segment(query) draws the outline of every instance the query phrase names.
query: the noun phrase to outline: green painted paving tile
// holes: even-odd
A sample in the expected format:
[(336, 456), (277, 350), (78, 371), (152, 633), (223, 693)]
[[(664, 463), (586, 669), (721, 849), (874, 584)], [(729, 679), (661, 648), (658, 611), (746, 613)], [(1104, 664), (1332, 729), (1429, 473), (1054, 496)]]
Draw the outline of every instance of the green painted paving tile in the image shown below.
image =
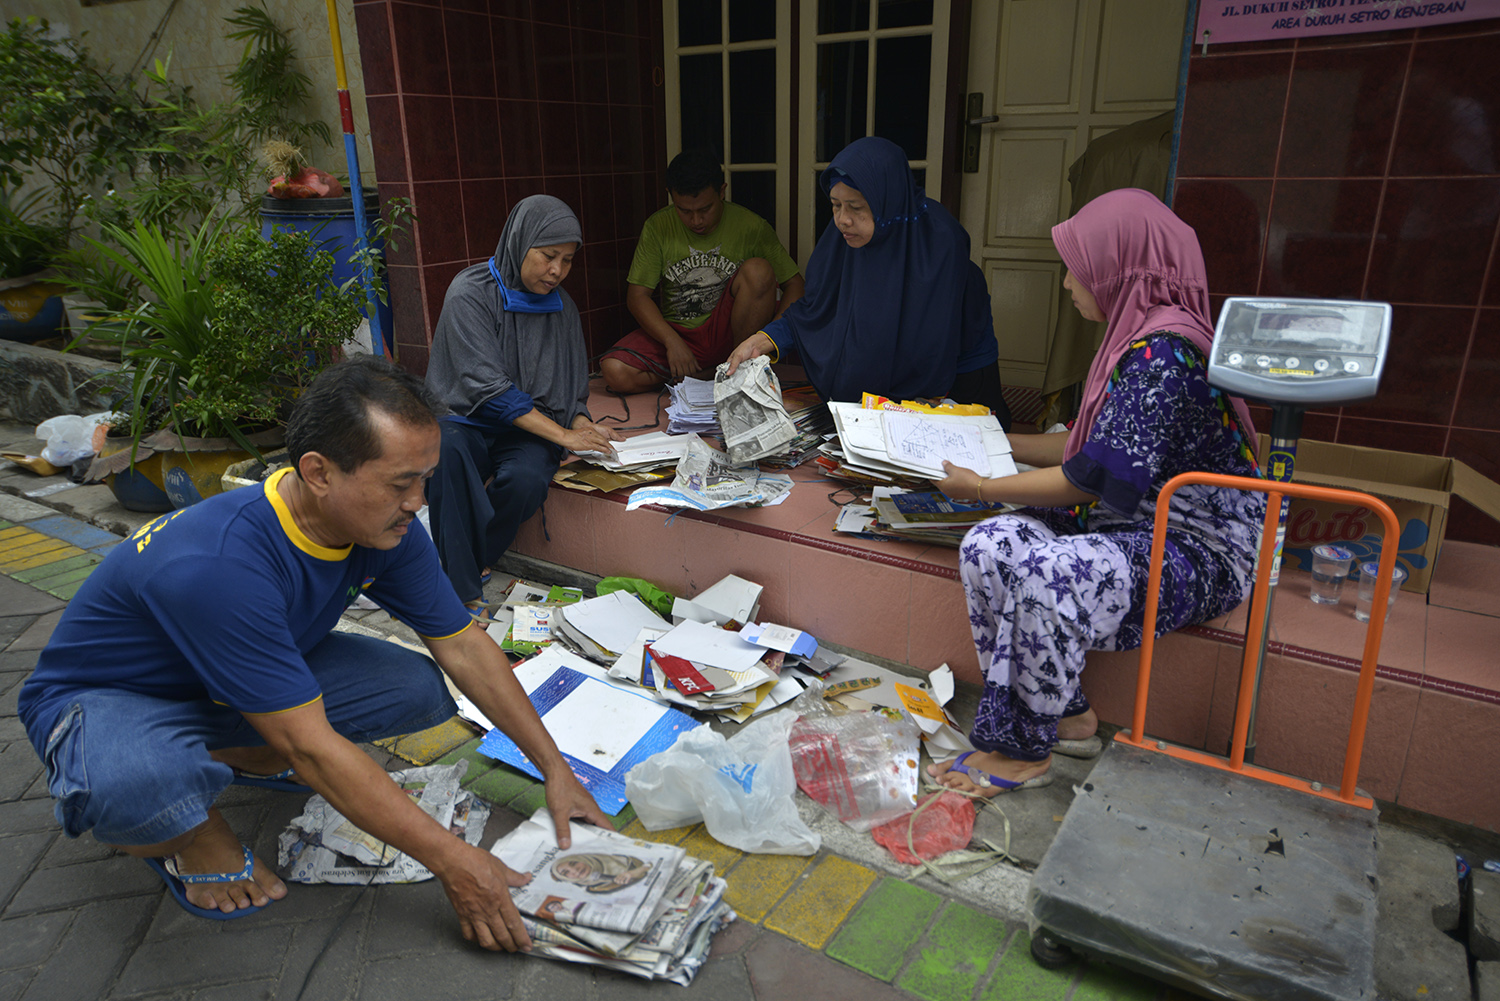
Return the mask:
[(1072, 1001), (1153, 1001), (1163, 995), (1163, 985), (1144, 976), (1106, 964), (1090, 962), (1084, 966), (1083, 977), (1073, 992)]
[(470, 760), (470, 768), (467, 777), (471, 778), (478, 774), (477, 765), (483, 765), (485, 770), (495, 767), (497, 762), (482, 755), (477, 750), (482, 738), (474, 737), (468, 741), (454, 748), (438, 759), (437, 764), (449, 765), (454, 764), (461, 760)]
[[(924, 944), (896, 982), (896, 986), (932, 1001), (949, 1001), (956, 998), (971, 998), (989, 968), (993, 956), (1001, 949), (1011, 931), (1004, 922), (958, 903), (950, 903), (930, 929)], [(1005, 994), (999, 997), (1040, 1001), (1040, 995), (1033, 999), (1021, 994)]]
[(802, 856), (752, 854), (745, 857), (725, 876), (727, 884), (725, 899), (741, 918), (758, 924), (788, 891), (806, 869), (811, 860)]
[(462, 786), (488, 802), (498, 805), (508, 805), (527, 816), (535, 810), (523, 809), (518, 800), (534, 786), (540, 791), (541, 785), (530, 777), (505, 767), (496, 767), (476, 777), (465, 781)]
[(65, 585), (58, 587), (45, 587), (44, 590), (56, 597), (67, 600), (71, 599), (82, 585), (85, 582), (81, 580), (74, 583)]
[(1038, 965), (1030, 953), (1031, 938), (1027, 930), (1023, 927), (1016, 932), (1000, 962), (980, 996), (980, 1001), (1062, 1001), (1078, 972), (1078, 964), (1074, 963), (1056, 970), (1047, 970)]
[(81, 584), (93, 571), (95, 565), (89, 564), (36, 582), (36, 586), (44, 590), (54, 593), (56, 588), (74, 584)]
[(546, 806), (545, 785), (525, 777), (530, 784), (528, 788), (522, 791), (507, 804), (508, 808), (524, 817), (529, 818), (538, 810)]
[(24, 583), (36, 583), (81, 567), (97, 565), (101, 561), (99, 556), (85, 554), (37, 567), (16, 571), (9, 574), (11, 578)]
[(886, 982), (892, 981), (905, 963), (907, 951), (918, 941), (943, 902), (943, 897), (899, 879), (886, 878), (880, 882), (838, 932), (826, 950), (828, 955), (852, 967)]

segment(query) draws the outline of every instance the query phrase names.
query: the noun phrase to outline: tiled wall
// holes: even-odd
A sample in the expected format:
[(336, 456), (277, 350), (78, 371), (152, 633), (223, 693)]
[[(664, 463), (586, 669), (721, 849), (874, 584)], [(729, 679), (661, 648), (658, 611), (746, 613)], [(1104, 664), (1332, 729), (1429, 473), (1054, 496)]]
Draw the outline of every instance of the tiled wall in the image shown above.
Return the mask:
[(573, 206), (582, 224), (584, 245), (564, 286), (579, 306), (591, 354), (602, 351), (633, 326), (624, 307), (625, 277), (640, 227), (648, 213), (665, 202), (664, 90), (661, 86), (661, 0), (356, 0), (355, 10), (381, 200), (402, 196), (413, 199), (419, 219), (414, 233), (390, 259), (394, 338), (402, 365), (421, 374), (447, 286), (457, 272), (492, 255), (511, 205), (529, 194), (550, 193)]
[[(1307, 413), (1304, 437), (1460, 458), (1493, 479), (1500, 480), (1500, 272), (1495, 260), (1500, 208), (1500, 20), (1407, 31), (1217, 46), (1191, 56), (1174, 208), (1200, 232), (1216, 309), (1231, 294), (1363, 298), (1390, 301), (1395, 307), (1392, 346), (1379, 397), (1368, 403)], [(1449, 538), (1500, 544), (1500, 525), (1459, 500), (1448, 529)], [(1256, 420), (1268, 431), (1270, 413), (1256, 407)]]

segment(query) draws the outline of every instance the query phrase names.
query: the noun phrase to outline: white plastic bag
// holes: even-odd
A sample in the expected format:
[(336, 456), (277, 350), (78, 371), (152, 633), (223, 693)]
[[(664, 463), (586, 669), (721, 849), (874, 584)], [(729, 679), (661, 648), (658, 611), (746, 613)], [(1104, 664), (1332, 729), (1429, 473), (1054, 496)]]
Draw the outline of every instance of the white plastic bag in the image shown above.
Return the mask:
[(703, 822), (714, 839), (746, 852), (799, 855), (815, 854), (822, 839), (801, 820), (795, 802), (796, 786), (787, 739), (795, 717), (788, 713), (776, 713), (751, 723), (729, 741), (705, 725), (684, 733), (673, 746), (638, 764), (626, 774), (626, 794), (646, 829), (656, 831)]
[(36, 437), (47, 442), (41, 453), (43, 459), (54, 465), (65, 468), (79, 460), (93, 455), (95, 451), (92, 442), (96, 426), (114, 420), (115, 414), (104, 412), (88, 416), (66, 415), (51, 418), (38, 425), (35, 432)]

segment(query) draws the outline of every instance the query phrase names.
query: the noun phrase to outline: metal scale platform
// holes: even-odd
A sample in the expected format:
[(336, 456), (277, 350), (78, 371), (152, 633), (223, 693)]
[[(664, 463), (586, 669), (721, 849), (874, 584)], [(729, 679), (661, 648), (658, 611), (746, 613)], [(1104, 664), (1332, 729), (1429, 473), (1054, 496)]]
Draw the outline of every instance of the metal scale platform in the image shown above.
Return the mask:
[[(1398, 538), (1398, 523), (1388, 505), (1369, 495), (1291, 483), (1302, 412), (1308, 406), (1368, 398), (1376, 393), (1389, 339), (1390, 307), (1382, 303), (1237, 298), (1226, 301), (1210, 354), (1209, 381), (1224, 390), (1272, 404), (1274, 413), (1268, 481), (1191, 472), (1170, 480), (1159, 498), (1132, 728), (1117, 735), (1082, 786), (1033, 878), (1029, 895), (1034, 957), (1047, 967), (1070, 962), (1074, 950), (1131, 968), (1195, 993), (1232, 999), (1373, 1001), (1376, 906), (1376, 804), (1355, 788), (1385, 616), (1373, 616), (1368, 628), (1340, 786), (1336, 789), (1253, 765), (1253, 720), (1288, 499), (1358, 501), (1382, 518), (1386, 538)], [(1267, 492), (1267, 512), (1251, 606), (1232, 743), (1227, 758), (1150, 739), (1145, 726), (1168, 496), (1190, 482)], [(1383, 545), (1374, 607), (1385, 609), (1397, 547)]]

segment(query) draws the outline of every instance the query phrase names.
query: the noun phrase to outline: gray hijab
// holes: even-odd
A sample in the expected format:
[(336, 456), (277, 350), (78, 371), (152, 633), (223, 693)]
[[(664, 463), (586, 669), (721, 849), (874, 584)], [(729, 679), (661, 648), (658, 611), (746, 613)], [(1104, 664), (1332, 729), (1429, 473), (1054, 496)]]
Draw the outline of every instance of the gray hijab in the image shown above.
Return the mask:
[[(587, 354), (577, 307), (564, 288), (555, 289), (563, 309), (551, 312), (521, 312), (506, 309), (500, 288), (487, 262), (463, 269), (450, 284), (432, 344), (426, 382), (451, 412), (469, 417), (485, 403), (514, 388), (530, 396), (535, 408), (565, 428), (585, 409), (588, 392)], [(502, 232), (493, 264), (512, 295), (544, 299), (521, 288), (520, 266), (529, 248), (581, 241), (581, 230), (574, 212), (558, 198), (538, 194), (522, 200), (513, 208)]]

